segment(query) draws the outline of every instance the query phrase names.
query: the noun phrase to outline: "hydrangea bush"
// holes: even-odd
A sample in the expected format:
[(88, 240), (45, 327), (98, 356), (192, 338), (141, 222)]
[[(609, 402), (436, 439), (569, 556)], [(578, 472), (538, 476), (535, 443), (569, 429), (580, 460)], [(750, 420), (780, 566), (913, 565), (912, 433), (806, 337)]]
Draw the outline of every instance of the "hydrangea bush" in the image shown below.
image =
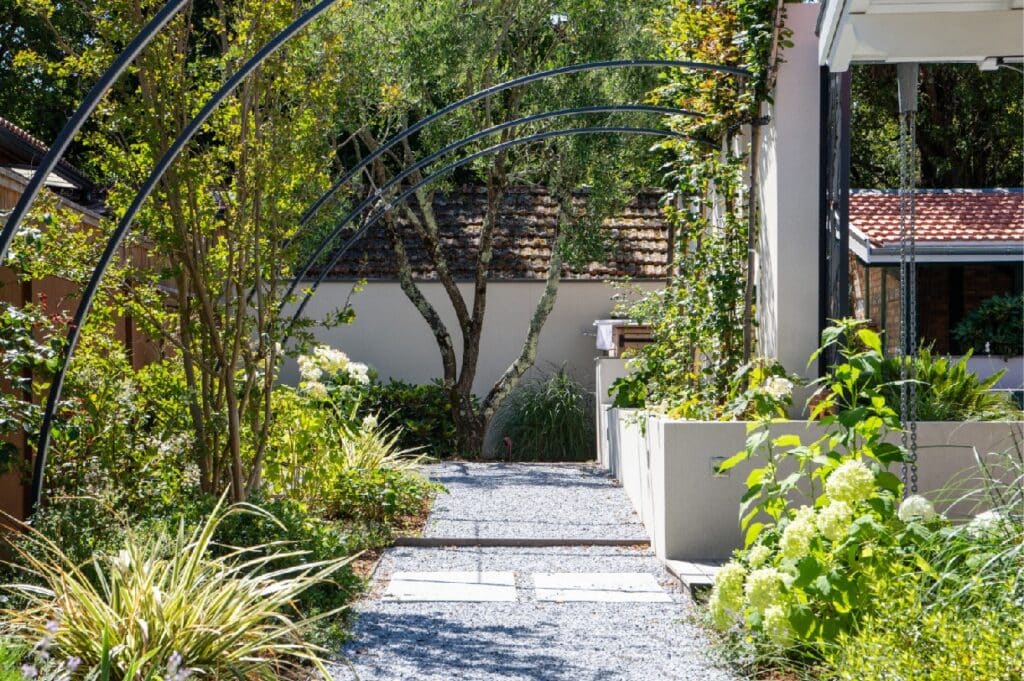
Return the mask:
[[(774, 420), (769, 413), (751, 431), (745, 449), (722, 464), (723, 471), (754, 458), (764, 463), (750, 472), (740, 510), (740, 523), (745, 532), (745, 547), (717, 574), (708, 605), (711, 623), (753, 645), (785, 650), (787, 656), (825, 660), (871, 622), (887, 617), (887, 597), (897, 585), (921, 604), (941, 593), (965, 594), (978, 579), (979, 570), (990, 571), (997, 561), (1016, 562), (1016, 571), (1022, 569), (1020, 546), (1024, 546), (1021, 525), (999, 510), (983, 511), (967, 524), (954, 525), (937, 512), (931, 501), (918, 493), (904, 497), (903, 483), (887, 468), (907, 460), (905, 449), (889, 442), (900, 429), (899, 418), (880, 393), (887, 385), (877, 377), (884, 360), (878, 335), (855, 322), (842, 322), (824, 332), (822, 351), (834, 346), (841, 359), (812, 401), (812, 415), (826, 427), (827, 435), (807, 445), (796, 435), (770, 436)], [(1013, 574), (1014, 568), (998, 569), (997, 574)], [(1002, 548), (982, 551), (986, 543)]]
[(813, 413), (830, 430), (826, 436), (805, 445), (797, 435), (770, 436), (773, 416), (769, 410), (752, 430), (745, 449), (722, 464), (724, 471), (748, 459), (763, 458), (765, 464), (750, 473), (740, 512), (746, 547), (719, 574), (709, 602), (712, 619), (722, 629), (738, 625), (775, 643), (810, 642), (833, 639), (842, 631), (848, 630), (871, 598), (871, 584), (886, 573), (891, 551), (901, 552), (915, 537), (907, 528), (909, 523), (940, 522), (926, 500), (911, 497), (901, 507), (902, 484), (887, 468), (906, 459), (903, 449), (884, 440), (899, 428), (898, 416), (864, 378), (881, 367), (881, 341), (871, 330), (853, 328), (858, 344), (850, 344), (845, 333), (826, 333), (825, 346), (836, 344), (845, 361), (818, 393)]

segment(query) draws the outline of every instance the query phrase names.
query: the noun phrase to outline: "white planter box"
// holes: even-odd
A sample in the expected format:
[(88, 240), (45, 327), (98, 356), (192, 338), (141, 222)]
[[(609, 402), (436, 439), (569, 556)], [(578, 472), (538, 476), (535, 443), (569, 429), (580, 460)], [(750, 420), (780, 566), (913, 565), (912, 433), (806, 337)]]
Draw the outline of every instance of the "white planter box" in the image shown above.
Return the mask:
[[(967, 363), (969, 370), (980, 378), (987, 378), (1002, 370), (1006, 371), (995, 387), (999, 389), (1012, 390), (1024, 390), (1024, 356), (1007, 357), (997, 356), (980, 356), (976, 355), (969, 358)], [(963, 356), (951, 356), (952, 361), (959, 361)]]
[[(674, 421), (626, 410), (611, 410), (608, 415), (612, 433), (610, 459), (615, 466), (614, 470), (650, 534), (656, 554), (664, 560), (723, 560), (743, 544), (737, 515), (749, 470), (762, 465), (760, 460), (748, 461), (732, 469), (727, 477), (713, 474), (716, 463), (744, 448), (749, 423)], [(936, 499), (936, 492), (959, 480), (963, 484), (975, 467), (975, 449), (982, 454), (1007, 448), (1024, 433), (1023, 423), (958, 423), (932, 422), (919, 424), (919, 492), (933, 499), (938, 507), (955, 518), (970, 515), (975, 509), (949, 506), (950, 499)], [(793, 421), (773, 425), (771, 435), (797, 434), (807, 443), (815, 440), (824, 432), (816, 422)], [(899, 465), (892, 470), (899, 475)]]

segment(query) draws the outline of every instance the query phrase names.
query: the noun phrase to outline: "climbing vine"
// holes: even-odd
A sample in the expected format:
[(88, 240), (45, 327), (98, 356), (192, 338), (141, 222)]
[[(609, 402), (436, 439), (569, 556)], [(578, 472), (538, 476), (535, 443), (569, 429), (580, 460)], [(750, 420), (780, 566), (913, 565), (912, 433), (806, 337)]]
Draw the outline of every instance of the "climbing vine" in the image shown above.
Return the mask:
[(678, 0), (660, 17), (656, 29), (666, 47), (666, 58), (735, 65), (747, 69), (752, 75), (744, 82), (725, 74), (679, 70), (650, 95), (658, 103), (708, 113), (704, 118), (676, 118), (674, 128), (689, 137), (664, 143), (674, 156), (664, 177), (671, 188), (666, 197), (666, 210), (673, 233), (674, 250), (671, 277), (665, 289), (651, 293), (629, 310), (629, 315), (651, 326), (654, 341), (634, 358), (632, 375), (619, 386), (619, 394), (642, 398), (647, 406), (661, 406), (678, 418), (718, 418), (725, 408), (730, 380), (750, 354), (753, 324), (749, 253), (753, 245), (750, 194), (747, 190), (750, 165), (756, 165), (756, 136), (744, 136), (761, 114), (762, 103), (769, 102), (778, 53), (789, 44), (789, 34), (782, 26), (782, 5), (775, 0), (716, 0), (700, 3)]

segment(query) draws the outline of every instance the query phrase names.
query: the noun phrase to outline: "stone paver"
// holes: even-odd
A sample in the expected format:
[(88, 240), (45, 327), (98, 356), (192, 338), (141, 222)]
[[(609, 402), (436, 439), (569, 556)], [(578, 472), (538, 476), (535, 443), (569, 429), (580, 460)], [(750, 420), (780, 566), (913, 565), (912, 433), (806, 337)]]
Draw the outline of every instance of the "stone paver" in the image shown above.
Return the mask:
[(516, 601), (515, 574), (512, 572), (444, 571), (435, 572), (397, 572), (392, 575), (383, 599), (388, 600), (415, 602), (434, 602), (457, 601), (477, 602), (488, 601)]
[(671, 603), (672, 599), (660, 586), (655, 578), (649, 574), (639, 573), (533, 573), (532, 578), (535, 591), (535, 598), (539, 601), (568, 602), (630, 602)]

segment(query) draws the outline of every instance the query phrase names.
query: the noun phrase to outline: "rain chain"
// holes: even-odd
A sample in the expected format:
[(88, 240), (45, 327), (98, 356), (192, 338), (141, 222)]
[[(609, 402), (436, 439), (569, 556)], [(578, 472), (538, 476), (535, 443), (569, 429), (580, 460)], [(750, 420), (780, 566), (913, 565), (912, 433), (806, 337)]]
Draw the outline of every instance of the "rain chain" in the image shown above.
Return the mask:
[(900, 143), (899, 147), (900, 169), (899, 200), (900, 218), (899, 224), (900, 240), (899, 263), (901, 313), (900, 326), (900, 341), (897, 353), (900, 370), (900, 414), (902, 429), (902, 443), (909, 460), (903, 464), (902, 473), (904, 495), (917, 493), (918, 484), (917, 447), (917, 390), (915, 357), (918, 343), (917, 332), (917, 282), (915, 228), (915, 194), (917, 182), (916, 124), (918, 64), (898, 64), (898, 77), (900, 101)]

